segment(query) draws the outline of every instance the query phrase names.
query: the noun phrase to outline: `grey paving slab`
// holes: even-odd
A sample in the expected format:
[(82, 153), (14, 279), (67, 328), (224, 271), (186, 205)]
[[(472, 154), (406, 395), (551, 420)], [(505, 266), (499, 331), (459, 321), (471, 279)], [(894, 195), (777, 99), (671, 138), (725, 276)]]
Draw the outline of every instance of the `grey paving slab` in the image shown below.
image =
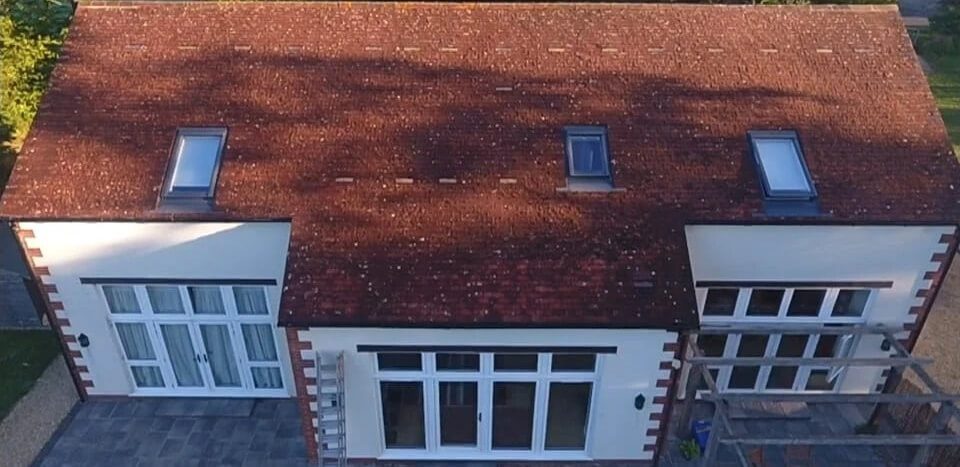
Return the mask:
[(180, 399), (131, 399), (118, 401), (92, 401), (78, 405), (73, 416), (66, 420), (35, 461), (34, 466), (41, 467), (52, 466), (61, 467), (74, 465), (80, 467), (104, 465), (104, 459), (110, 459), (110, 465), (136, 467), (202, 466), (286, 465), (302, 467), (308, 465), (307, 454), (300, 428), (299, 413), (295, 401), (286, 399), (260, 400), (238, 399), (209, 399), (185, 403)]

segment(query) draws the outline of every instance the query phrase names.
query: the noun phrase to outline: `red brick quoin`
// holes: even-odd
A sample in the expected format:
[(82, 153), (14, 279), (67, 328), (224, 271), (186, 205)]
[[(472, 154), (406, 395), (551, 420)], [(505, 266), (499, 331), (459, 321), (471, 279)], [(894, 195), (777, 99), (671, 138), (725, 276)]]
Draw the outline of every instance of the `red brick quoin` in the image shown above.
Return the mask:
[(312, 350), (312, 344), (308, 341), (301, 341), (299, 337), (299, 331), (307, 330), (304, 328), (287, 327), (286, 333), (293, 371), (296, 390), (296, 397), (301, 417), (301, 428), (306, 444), (308, 457), (314, 462), (318, 461), (317, 429), (313, 426), (313, 420), (317, 418), (317, 413), (309, 407), (312, 399), (308, 391), (308, 386), (316, 386), (316, 377), (308, 378), (305, 374), (305, 369), (315, 367), (315, 361), (302, 358), (302, 350)]
[(64, 310), (63, 303), (53, 299), (50, 295), (58, 292), (56, 285), (50, 282), (51, 271), (47, 266), (38, 266), (36, 260), (42, 257), (42, 251), (38, 248), (30, 248), (27, 244), (27, 240), (36, 238), (32, 230), (25, 230), (20, 227), (19, 223), (15, 223), (13, 227), (20, 244), (28, 261), (32, 278), (43, 301), (44, 307), (44, 313), (59, 339), (69, 371), (82, 400), (88, 397), (87, 389), (95, 386), (92, 380), (82, 378), (81, 373), (89, 375), (87, 367), (79, 364), (77, 360), (83, 357), (79, 350), (71, 350), (68, 344), (77, 342), (76, 335), (64, 333), (64, 327), (70, 327), (70, 321), (65, 318), (57, 318), (57, 311)]

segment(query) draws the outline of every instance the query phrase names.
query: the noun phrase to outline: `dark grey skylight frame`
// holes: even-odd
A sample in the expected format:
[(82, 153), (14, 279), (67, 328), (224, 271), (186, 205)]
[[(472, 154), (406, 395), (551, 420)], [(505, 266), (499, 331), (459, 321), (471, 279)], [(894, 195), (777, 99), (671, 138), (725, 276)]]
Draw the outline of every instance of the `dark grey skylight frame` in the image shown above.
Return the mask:
[[(227, 129), (222, 127), (189, 127), (177, 129), (172, 148), (161, 195), (161, 204), (187, 204), (200, 203), (207, 204), (211, 203), (214, 197), (227, 136)], [(208, 168), (209, 172), (209, 181), (205, 184), (190, 184), (178, 185), (178, 172), (184, 165), (191, 162), (184, 159), (185, 155), (184, 150), (191, 138), (202, 138), (208, 140), (212, 137), (217, 139), (215, 152), (212, 156), (212, 160), (199, 161), (203, 174)], [(184, 176), (189, 178), (189, 174)]]
[[(747, 136), (755, 165), (763, 188), (764, 198), (768, 200), (805, 201), (815, 200), (818, 196), (816, 189), (805, 160), (803, 149), (797, 131), (750, 131)], [(798, 167), (791, 168), (797, 173), (790, 174), (796, 178), (801, 178), (806, 187), (785, 189), (774, 186), (768, 175), (768, 170), (773, 170), (773, 167), (765, 167), (759, 143), (766, 141), (791, 142)]]
[[(613, 185), (610, 153), (606, 126), (585, 126), (578, 125), (564, 127), (564, 141), (565, 167), (568, 187), (575, 190), (590, 191), (605, 191), (611, 189)], [(585, 170), (578, 168), (575, 162), (575, 145), (577, 141), (591, 142), (598, 145), (602, 159), (600, 166), (593, 170)]]

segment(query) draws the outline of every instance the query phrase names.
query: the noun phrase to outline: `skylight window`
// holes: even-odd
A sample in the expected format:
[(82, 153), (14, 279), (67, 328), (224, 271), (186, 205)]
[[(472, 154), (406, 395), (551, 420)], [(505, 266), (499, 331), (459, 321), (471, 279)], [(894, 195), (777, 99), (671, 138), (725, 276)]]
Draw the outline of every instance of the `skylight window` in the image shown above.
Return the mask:
[(608, 149), (606, 128), (597, 126), (573, 126), (565, 128), (565, 145), (568, 185), (574, 188), (591, 189), (608, 189), (612, 186), (609, 154)]
[(769, 199), (802, 200), (809, 200), (816, 197), (816, 193), (804, 160), (798, 137), (795, 132), (751, 132), (749, 136), (754, 156), (762, 181), (765, 197)]
[(189, 128), (178, 130), (165, 186), (164, 193), (164, 198), (209, 199), (213, 197), (220, 164), (220, 160), (226, 136), (226, 130), (222, 128)]

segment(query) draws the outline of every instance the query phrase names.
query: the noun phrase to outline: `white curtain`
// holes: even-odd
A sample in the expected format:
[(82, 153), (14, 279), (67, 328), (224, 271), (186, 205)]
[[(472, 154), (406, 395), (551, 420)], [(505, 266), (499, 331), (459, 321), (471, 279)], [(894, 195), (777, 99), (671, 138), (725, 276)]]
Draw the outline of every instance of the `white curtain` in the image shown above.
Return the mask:
[(274, 367), (255, 367), (250, 369), (254, 380), (254, 384), (256, 388), (266, 389), (270, 388), (274, 389), (283, 387), (282, 380), (279, 369)]
[(184, 387), (194, 387), (203, 386), (203, 383), (190, 335), (188, 326), (184, 324), (165, 325), (161, 325), (161, 331), (171, 362), (178, 385)]
[(164, 387), (162, 374), (158, 366), (131, 366), (131, 369), (134, 376), (135, 382), (138, 387)]
[(243, 324), (241, 326), (249, 361), (255, 362), (277, 361), (277, 355), (273, 335), (273, 330), (271, 325), (265, 324)]
[(233, 287), (233, 292), (237, 307), (238, 313), (242, 315), (263, 315), (268, 314), (268, 310), (263, 288), (259, 287)]
[(161, 314), (185, 314), (178, 286), (147, 286), (146, 288), (151, 306), (154, 313)]
[(145, 324), (141, 323), (116, 323), (116, 327), (123, 347), (128, 360), (154, 360), (156, 359), (153, 347)]
[(200, 314), (226, 314), (219, 287), (208, 287), (188, 287), (189, 294), (195, 313)]
[(117, 314), (141, 313), (139, 305), (137, 301), (136, 295), (132, 286), (115, 286), (105, 285), (103, 290), (111, 312)]
[(227, 326), (223, 325), (199, 325), (209, 363), (214, 379), (215, 385), (219, 387), (237, 387), (241, 385), (240, 376), (236, 365), (236, 361)]

